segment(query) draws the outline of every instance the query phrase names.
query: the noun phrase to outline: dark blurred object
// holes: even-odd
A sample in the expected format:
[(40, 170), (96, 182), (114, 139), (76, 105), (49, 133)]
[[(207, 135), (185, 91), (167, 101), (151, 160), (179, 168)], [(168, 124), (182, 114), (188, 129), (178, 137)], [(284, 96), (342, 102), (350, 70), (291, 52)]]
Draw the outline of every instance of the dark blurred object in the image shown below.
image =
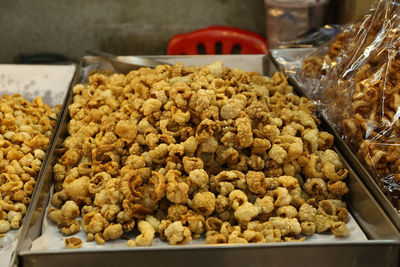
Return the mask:
[(338, 23), (342, 24), (346, 24), (355, 21), (367, 13), (374, 2), (374, 0), (337, 0), (332, 2), (338, 2)]
[(16, 61), (17, 64), (68, 64), (72, 63), (72, 61), (66, 57), (62, 55), (55, 53), (36, 53), (34, 54), (23, 54), (19, 55)]
[(327, 23), (326, 20), (326, 16), (330, 1), (328, 0), (264, 0), (266, 13), (266, 34), (269, 48), (278, 48), (282, 42), (290, 42), (294, 39), (298, 38), (299, 34), (304, 34), (310, 32), (314, 32)]
[(168, 55), (180, 55), (185, 54), (189, 55), (204, 54), (267, 54), (268, 52), (266, 41), (262, 36), (253, 32), (233, 27), (221, 26), (211, 26), (206, 28), (183, 34), (178, 34), (172, 37), (168, 44), (168, 47), (167, 51)]
[(318, 47), (334, 38), (337, 34), (341, 32), (342, 28), (341, 25), (325, 25), (325, 26), (316, 31), (310, 31), (306, 33), (302, 34), (292, 41), (288, 42), (281, 42), (279, 46), (280, 48), (303, 47)]
[(333, 0), (335, 1), (330, 1), (330, 2), (327, 8), (329, 12), (326, 13), (325, 21), (324, 25), (335, 24), (341, 24), (339, 20), (340, 15), (341, 11), (339, 7), (341, 6), (341, 3), (347, 1), (345, 0)]

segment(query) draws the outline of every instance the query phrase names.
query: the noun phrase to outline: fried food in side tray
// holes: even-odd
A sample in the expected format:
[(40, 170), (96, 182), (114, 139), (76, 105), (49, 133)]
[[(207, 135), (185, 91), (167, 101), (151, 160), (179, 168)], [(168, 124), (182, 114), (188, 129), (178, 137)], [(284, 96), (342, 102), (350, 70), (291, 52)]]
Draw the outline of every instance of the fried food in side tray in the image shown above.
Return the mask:
[(0, 233), (8, 232), (11, 229), (18, 229), (22, 222), (23, 217), (28, 207), (41, 168), (54, 126), (55, 126), (60, 107), (53, 108), (43, 103), (43, 99), (39, 97), (30, 102), (19, 95), (3, 95), (0, 99), (0, 209)]

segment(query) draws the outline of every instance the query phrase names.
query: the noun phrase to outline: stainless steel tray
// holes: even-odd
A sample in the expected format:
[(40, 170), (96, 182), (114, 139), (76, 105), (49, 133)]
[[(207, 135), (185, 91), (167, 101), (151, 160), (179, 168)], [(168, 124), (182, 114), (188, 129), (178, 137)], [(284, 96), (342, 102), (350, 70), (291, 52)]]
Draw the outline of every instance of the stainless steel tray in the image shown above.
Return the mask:
[[(321, 118), (325, 126), (335, 137), (335, 146), (340, 150), (356, 172), (363, 181), (393, 222), (400, 231), (400, 214), (375, 181), (373, 177), (341, 137), (341, 135), (333, 128), (331, 124), (327, 123), (324, 118)], [(303, 95), (308, 95), (307, 90), (302, 86), (297, 77), (293, 68), (301, 67), (300, 64), (304, 56), (314, 51), (313, 48), (294, 48), (290, 49), (276, 49), (271, 51), (271, 58), (274, 66), (286, 72), (288, 76), (288, 80), (295, 88), (298, 94)]]
[[(50, 157), (45, 168), (40, 191), (35, 195), (34, 204), (35, 209), (27, 215), (30, 223), (23, 233), (17, 248), (19, 266), (70, 266), (75, 263), (83, 263), (87, 266), (108, 266), (116, 263), (116, 258), (119, 263), (150, 266), (175, 265), (206, 266), (242, 266), (246, 265), (255, 266), (317, 266), (397, 266), (399, 261), (400, 233), (345, 160), (344, 162), (349, 171), (349, 176), (347, 182), (350, 189), (347, 201), (351, 213), (369, 239), (362, 242), (351, 242), (347, 241), (308, 243), (284, 243), (233, 245), (197, 245), (117, 249), (87, 250), (30, 250), (33, 240), (41, 235), (41, 224), (48, 201), (48, 190), (52, 184), (52, 166), (57, 158), (56, 149), (66, 135), (66, 125), (69, 118), (67, 107), (72, 102), (72, 85), (65, 100), (60, 124), (51, 146)], [(240, 55), (229, 55), (225, 56), (158, 56), (152, 57), (170, 63), (181, 61), (186, 65), (190, 64), (195, 65), (212, 63), (217, 60), (222, 60), (226, 66), (232, 67), (236, 66), (245, 70), (256, 71), (269, 75), (276, 71), (268, 57), (261, 55), (244, 56)], [(73, 83), (84, 81), (88, 71), (87, 67), (106, 69), (110, 67), (108, 63), (96, 57), (83, 57)]]
[[(19, 94), (30, 101), (40, 96), (46, 104), (53, 106), (62, 104), (66, 93), (72, 82), (71, 78), (76, 69), (74, 65), (37, 65), (33, 66), (29, 65), (0, 64), (0, 96), (4, 94), (10, 95), (13, 94)], [(8, 241), (6, 245), (2, 244), (6, 250), (0, 254), (0, 266), (11, 266), (15, 260), (16, 256), (12, 248), (17, 248), (17, 243), (20, 239), (24, 230), (29, 227), (28, 224), (29, 220), (27, 215), (26, 215), (20, 228), (16, 230), (12, 230), (6, 233), (4, 238)], [(27, 213), (31, 212), (35, 202), (33, 198), (40, 189), (41, 178), (44, 172), (44, 168), (49, 157), (50, 145), (48, 146), (45, 158), (42, 164), (43, 168), (39, 172), (31, 203), (28, 208)], [(53, 129), (53, 135), (54, 135), (60, 123), (59, 119)], [(59, 118), (62, 116), (59, 113)]]

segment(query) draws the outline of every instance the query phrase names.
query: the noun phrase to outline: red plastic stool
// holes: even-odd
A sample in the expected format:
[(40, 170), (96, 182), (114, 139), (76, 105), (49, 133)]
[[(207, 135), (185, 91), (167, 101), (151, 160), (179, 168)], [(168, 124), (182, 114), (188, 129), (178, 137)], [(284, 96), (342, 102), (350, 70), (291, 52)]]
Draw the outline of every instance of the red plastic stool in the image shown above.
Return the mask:
[(183, 34), (176, 34), (169, 42), (167, 52), (168, 55), (180, 55), (185, 54), (189, 55), (204, 54), (267, 54), (268, 52), (266, 40), (261, 36), (255, 33), (233, 27), (219, 26), (211, 26), (206, 28)]

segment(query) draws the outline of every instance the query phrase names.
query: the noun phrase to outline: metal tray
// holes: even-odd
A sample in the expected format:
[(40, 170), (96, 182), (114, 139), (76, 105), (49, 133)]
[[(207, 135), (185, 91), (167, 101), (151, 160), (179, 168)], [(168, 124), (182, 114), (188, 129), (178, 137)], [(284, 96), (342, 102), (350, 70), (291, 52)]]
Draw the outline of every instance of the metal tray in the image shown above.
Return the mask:
[[(60, 126), (55, 134), (50, 153), (50, 158), (45, 167), (41, 187), (33, 199), (35, 208), (27, 215), (30, 222), (29, 227), (25, 228), (17, 249), (18, 259), (17, 266), (70, 266), (75, 263), (83, 263), (87, 266), (108, 266), (113, 264), (117, 261), (124, 264), (132, 263), (136, 265), (155, 266), (166, 265), (170, 266), (179, 265), (202, 266), (266, 266), (333, 266), (397, 266), (399, 261), (400, 237), (399, 232), (349, 165), (344, 159), (345, 166), (350, 170), (347, 182), (350, 189), (347, 199), (349, 210), (368, 238), (366, 241), (354, 242), (345, 241), (309, 243), (286, 243), (231, 245), (196, 245), (116, 249), (88, 250), (30, 250), (33, 240), (41, 235), (41, 224), (48, 201), (49, 189), (52, 184), (52, 166), (56, 159), (55, 149), (63, 140), (66, 135), (66, 126), (69, 118), (67, 107), (72, 102), (72, 85), (64, 102)], [(236, 66), (245, 70), (256, 71), (269, 75), (276, 70), (267, 56), (259, 55), (246, 56), (240, 55), (228, 55), (226, 56), (158, 56), (152, 57), (164, 62), (173, 63), (179, 61), (186, 65), (190, 64), (195, 65), (212, 63), (217, 60), (222, 60), (226, 66), (232, 67)], [(74, 84), (83, 81), (88, 71), (85, 67), (90, 66), (95, 68), (106, 69), (110, 67), (108, 63), (96, 57), (84, 57), (74, 79)]]
[[(400, 230), (400, 212), (398, 212), (391, 202), (378, 185), (371, 174), (361, 162), (359, 159), (341, 137), (341, 135), (333, 128), (331, 124), (327, 123), (324, 118), (321, 118), (325, 126), (335, 137), (335, 145), (343, 154), (359, 176), (364, 182), (398, 229)], [(299, 64), (306, 55), (314, 51), (314, 48), (293, 48), (291, 49), (276, 49), (271, 51), (271, 58), (274, 65), (286, 73), (288, 77), (288, 80), (294, 87), (299, 95), (308, 95), (307, 91), (301, 84), (297, 78), (293, 68), (301, 67)], [(286, 66), (290, 66), (290, 68), (286, 68)]]
[[(40, 96), (46, 104), (53, 106), (62, 104), (66, 93), (72, 82), (71, 79), (76, 69), (74, 65), (59, 65), (55, 66), (43, 65), (27, 65), (5, 64), (0, 64), (0, 95), (6, 94), (8, 95), (15, 94), (19, 94), (30, 101)], [(11, 242), (7, 242), (6, 252), (3, 251), (0, 257), (0, 266), (11, 266), (15, 260), (16, 256), (12, 248), (16, 248), (17, 244), (21, 237), (21, 233), (28, 227), (29, 216), (25, 215), (21, 227), (16, 230), (11, 230), (5, 234), (5, 238)], [(37, 182), (32, 197), (33, 198), (40, 189), (41, 178), (44, 172), (44, 167), (49, 156), (50, 144), (42, 164), (43, 167), (38, 174)], [(54, 135), (60, 123), (59, 118), (54, 127), (52, 135)], [(27, 214), (31, 211), (35, 202), (32, 198), (31, 204), (28, 207)], [(62, 117), (60, 113), (58, 118)]]

